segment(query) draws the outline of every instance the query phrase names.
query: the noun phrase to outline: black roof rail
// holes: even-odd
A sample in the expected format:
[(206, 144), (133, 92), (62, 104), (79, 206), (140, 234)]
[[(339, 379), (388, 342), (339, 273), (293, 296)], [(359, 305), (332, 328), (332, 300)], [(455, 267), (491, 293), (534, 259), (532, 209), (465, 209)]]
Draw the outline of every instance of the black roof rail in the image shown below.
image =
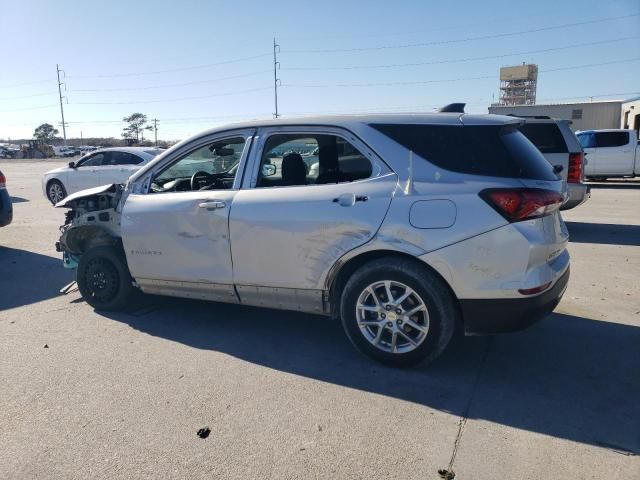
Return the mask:
[(542, 119), (552, 119), (552, 117), (544, 115), (524, 115), (510, 114), (505, 115), (507, 116), (523, 118)]
[(437, 110), (438, 113), (465, 113), (464, 110), (466, 103), (451, 103), (442, 107)]

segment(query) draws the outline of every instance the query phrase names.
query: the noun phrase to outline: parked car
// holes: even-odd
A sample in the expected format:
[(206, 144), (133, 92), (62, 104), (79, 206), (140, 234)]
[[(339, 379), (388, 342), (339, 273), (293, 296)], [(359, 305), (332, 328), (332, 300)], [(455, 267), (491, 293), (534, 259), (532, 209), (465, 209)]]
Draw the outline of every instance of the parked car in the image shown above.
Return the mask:
[(587, 164), (585, 168), (585, 175), (588, 179), (599, 181), (609, 178), (631, 177), (640, 176), (640, 143), (638, 139), (638, 132), (634, 130), (614, 129), (580, 131), (576, 134), (587, 155)]
[(13, 216), (13, 212), (12, 201), (6, 187), (6, 178), (0, 170), (0, 228), (8, 225), (12, 222)]
[[(346, 334), (356, 347), (376, 360), (395, 365), (406, 365), (434, 359), (446, 348), (458, 324), (469, 334), (506, 332), (526, 327), (552, 311), (564, 293), (569, 275), (568, 231), (558, 211), (567, 196), (566, 185), (534, 145), (518, 129), (523, 120), (504, 116), (439, 113), (428, 115), (380, 115), (324, 117), (244, 123), (210, 130), (180, 143), (141, 168), (122, 186), (104, 186), (71, 195), (56, 206), (70, 209), (57, 246), (67, 267), (77, 268), (77, 284), (84, 299), (96, 309), (115, 310), (126, 307), (136, 291), (307, 312), (340, 317)], [(303, 137), (318, 145), (318, 175), (310, 179), (300, 153), (284, 155), (280, 170), (270, 163), (273, 150), (283, 151)], [(217, 157), (239, 152), (239, 163), (231, 171), (221, 167)]]
[(590, 196), (590, 187), (583, 182), (584, 157), (583, 148), (570, 127), (571, 122), (567, 120), (554, 119), (546, 116), (534, 116), (532, 117), (522, 117), (524, 122), (520, 129), (524, 134), (540, 151), (551, 165), (557, 168), (561, 177), (567, 182), (569, 197), (565, 204), (560, 209), (567, 210), (578, 206), (585, 202)]
[(17, 154), (16, 151), (4, 146), (0, 146), (0, 158), (16, 158)]
[(55, 169), (47, 172), (43, 175), (42, 184), (44, 194), (54, 205), (70, 194), (85, 189), (105, 184), (118, 183), (125, 183), (129, 176), (160, 153), (162, 149), (150, 147), (128, 147), (126, 148), (113, 148), (103, 149), (86, 155), (75, 162), (70, 162), (68, 166)]
[(73, 147), (63, 146), (52, 146), (52, 148), (56, 156), (61, 157), (71, 157), (75, 155), (75, 150)]

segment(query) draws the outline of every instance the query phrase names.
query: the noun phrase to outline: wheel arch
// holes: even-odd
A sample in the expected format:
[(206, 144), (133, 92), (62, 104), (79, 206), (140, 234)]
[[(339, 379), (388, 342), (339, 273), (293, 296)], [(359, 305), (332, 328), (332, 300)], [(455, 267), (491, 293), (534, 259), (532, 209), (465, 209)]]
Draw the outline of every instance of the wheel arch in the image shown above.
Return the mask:
[(340, 301), (344, 287), (351, 276), (362, 266), (374, 260), (386, 258), (396, 258), (406, 260), (430, 273), (440, 279), (447, 288), (455, 301), (458, 309), (460, 308), (458, 299), (448, 280), (437, 270), (427, 263), (410, 254), (399, 251), (387, 249), (378, 249), (361, 253), (347, 260), (336, 268), (330, 275), (327, 283), (329, 312), (333, 318), (338, 316)]
[[(85, 225), (71, 228), (64, 232), (60, 239), (62, 246), (70, 253), (80, 255), (84, 253), (91, 248), (99, 246), (114, 246), (123, 251), (123, 248), (121, 239), (113, 235), (105, 228), (95, 225)], [(124, 256), (124, 251), (121, 252)]]

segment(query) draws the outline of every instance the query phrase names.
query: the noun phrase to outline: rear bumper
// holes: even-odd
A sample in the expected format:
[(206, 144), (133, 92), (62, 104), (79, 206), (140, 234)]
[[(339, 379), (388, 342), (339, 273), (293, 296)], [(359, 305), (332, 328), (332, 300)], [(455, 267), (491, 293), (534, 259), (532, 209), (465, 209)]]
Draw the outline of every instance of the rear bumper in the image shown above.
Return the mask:
[(524, 329), (540, 320), (552, 312), (561, 299), (567, 285), (570, 273), (568, 267), (565, 272), (557, 281), (552, 288), (541, 294), (534, 297), (527, 297), (511, 299), (482, 299), (460, 300), (464, 323), (465, 335), (480, 335), (511, 332)]
[(583, 183), (567, 183), (569, 197), (567, 201), (562, 205), (561, 210), (566, 210), (574, 208), (578, 206), (587, 201), (590, 197), (591, 191), (590, 193), (591, 187)]
[(13, 214), (13, 210), (11, 198), (8, 192), (4, 187), (0, 191), (0, 227), (8, 225), (12, 222)]

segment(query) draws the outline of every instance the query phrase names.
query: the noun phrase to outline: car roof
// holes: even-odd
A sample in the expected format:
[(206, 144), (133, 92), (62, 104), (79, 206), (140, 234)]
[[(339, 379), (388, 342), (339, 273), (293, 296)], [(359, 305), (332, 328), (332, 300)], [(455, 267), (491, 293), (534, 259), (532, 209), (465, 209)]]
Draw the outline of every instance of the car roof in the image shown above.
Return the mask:
[(110, 151), (115, 151), (131, 153), (136, 154), (141, 154), (152, 155), (148, 153), (151, 150), (162, 150), (158, 147), (109, 147), (107, 148), (101, 148), (91, 152), (92, 154), (97, 152)]
[(363, 125), (374, 124), (421, 124), (444, 125), (493, 125), (521, 123), (521, 118), (490, 114), (433, 113), (411, 113), (393, 114), (376, 114), (336, 115), (298, 117), (256, 120), (230, 124), (213, 128), (198, 134), (199, 137), (222, 131), (249, 128), (293, 126), (325, 126), (342, 127), (346, 129), (353, 129)]

